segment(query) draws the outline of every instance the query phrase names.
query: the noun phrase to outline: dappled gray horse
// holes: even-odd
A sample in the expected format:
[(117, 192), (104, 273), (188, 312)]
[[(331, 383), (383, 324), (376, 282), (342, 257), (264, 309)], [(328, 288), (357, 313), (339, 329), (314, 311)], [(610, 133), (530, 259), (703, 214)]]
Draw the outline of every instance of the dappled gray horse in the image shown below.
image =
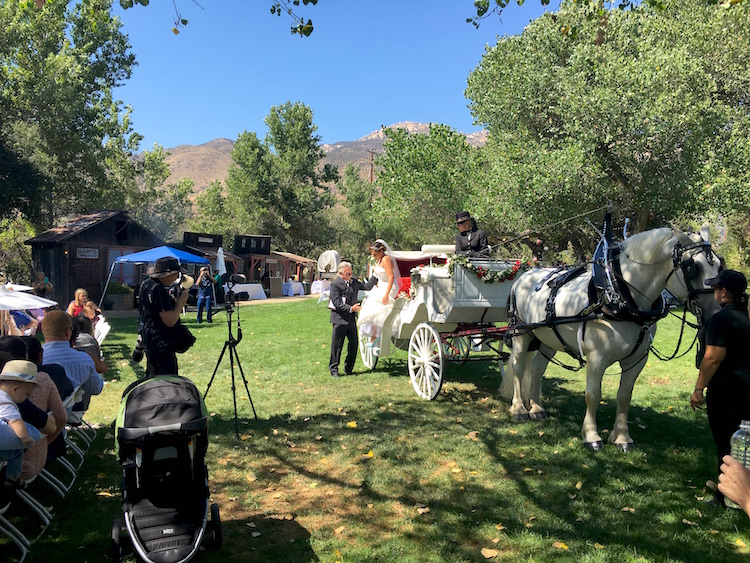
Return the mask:
[(661, 228), (639, 233), (610, 248), (593, 276), (607, 282), (596, 292), (591, 288), (593, 266), (589, 266), (577, 275), (564, 271), (540, 268), (525, 272), (513, 285), (509, 305), (509, 319), (516, 324), (510, 357), (500, 389), (504, 397), (513, 399), (510, 410), (514, 420), (543, 419), (546, 413), (540, 403), (541, 381), (548, 362), (557, 351), (564, 351), (586, 364), (586, 411), (582, 427), (583, 443), (596, 451), (603, 446), (595, 416), (601, 400), (601, 381), (606, 368), (618, 361), (622, 371), (618, 393), (616, 417), (609, 441), (625, 452), (634, 446), (629, 433), (627, 418), (634, 384), (647, 359), (657, 320), (666, 314), (666, 303), (662, 295), (664, 288), (688, 304), (689, 309), (700, 318), (701, 307), (710, 309), (713, 301), (706, 293), (704, 281), (718, 274), (720, 264), (708, 241), (708, 230), (705, 226), (699, 234), (687, 234), (677, 229)]

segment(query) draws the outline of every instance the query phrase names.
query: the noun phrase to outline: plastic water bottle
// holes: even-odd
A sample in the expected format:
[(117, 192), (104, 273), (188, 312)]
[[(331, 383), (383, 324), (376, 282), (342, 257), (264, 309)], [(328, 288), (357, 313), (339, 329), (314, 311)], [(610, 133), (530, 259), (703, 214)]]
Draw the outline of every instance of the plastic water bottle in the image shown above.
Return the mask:
[[(732, 436), (730, 441), (731, 451), (731, 456), (746, 467), (750, 468), (750, 421), (744, 420), (740, 423), (740, 427)], [(725, 497), (725, 505), (730, 508), (741, 509), (739, 505)]]

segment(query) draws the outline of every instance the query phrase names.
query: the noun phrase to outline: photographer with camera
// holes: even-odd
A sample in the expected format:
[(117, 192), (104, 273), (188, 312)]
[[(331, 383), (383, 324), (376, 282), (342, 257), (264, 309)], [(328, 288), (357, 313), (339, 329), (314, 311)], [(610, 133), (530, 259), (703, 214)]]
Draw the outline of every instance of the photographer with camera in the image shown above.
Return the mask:
[[(183, 277), (185, 270), (181, 268), (176, 258), (166, 257), (157, 260), (153, 269), (149, 271), (149, 278), (142, 283), (139, 295), (140, 322), (142, 341), (147, 360), (147, 378), (159, 375), (178, 375), (178, 369), (176, 353), (185, 352), (195, 342), (195, 338), (180, 321), (180, 313), (188, 298), (188, 289), (192, 284), (192, 279), (188, 276)], [(180, 279), (183, 284), (175, 284)]]

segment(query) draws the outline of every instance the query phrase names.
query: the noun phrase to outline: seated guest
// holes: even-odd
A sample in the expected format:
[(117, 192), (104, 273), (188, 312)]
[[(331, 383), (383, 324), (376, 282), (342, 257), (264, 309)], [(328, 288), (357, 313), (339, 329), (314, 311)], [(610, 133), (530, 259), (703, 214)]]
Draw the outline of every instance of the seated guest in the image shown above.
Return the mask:
[(29, 480), (33, 478), (41, 472), (48, 458), (48, 447), (58, 436), (62, 439), (62, 432), (67, 421), (67, 412), (57, 389), (48, 374), (37, 370), (36, 380), (37, 384), (27, 399), (42, 411), (51, 413), (52, 427), (48, 425), (41, 431), (47, 436), (36, 442), (24, 452), (23, 459), (22, 479)]
[(92, 330), (95, 329), (96, 325), (100, 318), (101, 312), (97, 307), (94, 301), (89, 300), (84, 304), (83, 313), (82, 313), (91, 323)]
[(84, 305), (88, 300), (88, 291), (82, 288), (77, 288), (74, 293), (74, 300), (70, 302), (66, 310), (67, 313), (72, 317), (78, 316), (82, 313)]
[(27, 398), (36, 384), (36, 366), (30, 362), (23, 360), (10, 360), (5, 363), (0, 372), (0, 459), (7, 462), (5, 469), (5, 477), (0, 486), (0, 513), (5, 512), (16, 489), (24, 487), (21, 477), (24, 450), (42, 437), (39, 431), (22, 420), (18, 404)]
[(82, 386), (84, 397), (82, 402), (73, 408), (77, 411), (85, 411), (88, 407), (91, 396), (100, 394), (103, 388), (104, 381), (97, 372), (94, 361), (89, 354), (73, 349), (69, 343), (73, 332), (72, 317), (65, 312), (61, 311), (50, 311), (46, 315), (42, 324), (42, 330), (45, 340), (43, 347), (44, 362), (59, 364), (64, 368), (66, 375), (74, 387)]
[(455, 237), (455, 254), (471, 256), (489, 256), (489, 248), (485, 231), (478, 229), (475, 221), (467, 210), (456, 214), (456, 222), (459, 232)]
[[(64, 369), (58, 364), (43, 364), (43, 348), (39, 340), (34, 337), (21, 337), (26, 345), (28, 360), (38, 365), (38, 373), (44, 372), (53, 384), (61, 401), (63, 408), (62, 412), (57, 412), (50, 408), (58, 424), (57, 428), (48, 435), (46, 449), (47, 461), (63, 456), (66, 452), (66, 447), (62, 431), (67, 421), (67, 412), (63, 404), (64, 400), (71, 395), (74, 389), (72, 384), (65, 374)], [(55, 404), (54, 398), (50, 398), (50, 404)], [(24, 473), (26, 473), (26, 462), (24, 458)], [(35, 400), (32, 395), (30, 402)]]
[(83, 316), (79, 316), (72, 319), (74, 330), (76, 336), (72, 346), (77, 350), (84, 351), (90, 355), (94, 361), (97, 373), (105, 373), (108, 369), (107, 364), (102, 361), (102, 356), (100, 347), (93, 335), (91, 323), (87, 317)]
[[(49, 416), (46, 410), (42, 410), (33, 403), (28, 398), (17, 404), (24, 422), (30, 424), (46, 433), (53, 432), (56, 428), (56, 424), (53, 418)], [(0, 352), (5, 353), (9, 359), (16, 360), (28, 360), (28, 355), (27, 348), (23, 337), (9, 335), (0, 337)]]

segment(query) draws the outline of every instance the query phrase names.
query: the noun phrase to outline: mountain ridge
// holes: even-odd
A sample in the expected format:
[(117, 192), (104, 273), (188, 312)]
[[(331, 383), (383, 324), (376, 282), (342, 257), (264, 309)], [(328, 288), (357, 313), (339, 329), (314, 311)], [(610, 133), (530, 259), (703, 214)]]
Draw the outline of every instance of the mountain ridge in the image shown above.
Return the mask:
[[(223, 182), (227, 177), (229, 168), (232, 162), (231, 153), (235, 141), (225, 138), (218, 138), (199, 145), (179, 145), (165, 150), (170, 154), (165, 158), (170, 167), (172, 182), (186, 177), (194, 180), (194, 193), (199, 194), (205, 191), (213, 181)], [(326, 154), (320, 165), (330, 164), (338, 166), (341, 174), (349, 163), (359, 167), (361, 178), (369, 178), (372, 154), (382, 153), (385, 135), (382, 128), (353, 141), (344, 141), (320, 145)], [(388, 126), (389, 129), (402, 128), (411, 133), (428, 133), (430, 125), (416, 122), (401, 122)], [(487, 132), (484, 130), (466, 135), (467, 141), (473, 146), (483, 146), (487, 139)]]

